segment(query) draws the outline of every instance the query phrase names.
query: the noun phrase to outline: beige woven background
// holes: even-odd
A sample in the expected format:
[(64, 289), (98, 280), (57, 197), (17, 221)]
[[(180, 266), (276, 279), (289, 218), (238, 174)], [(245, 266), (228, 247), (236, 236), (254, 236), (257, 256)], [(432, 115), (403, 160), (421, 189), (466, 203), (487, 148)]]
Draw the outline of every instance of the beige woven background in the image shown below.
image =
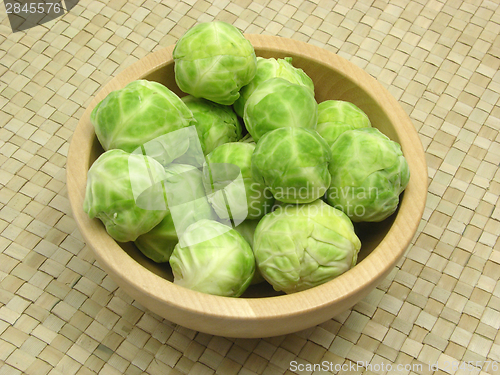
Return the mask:
[[(479, 368), (466, 367), (468, 360), (482, 367), (485, 373), (500, 373), (500, 283), (500, 210), (498, 204), (500, 191), (500, 93), (500, 14), (498, 1), (390, 0), (235, 1), (83, 0), (69, 13), (49, 23), (13, 34), (2, 3), (0, 13), (0, 375), (145, 374), (312, 374), (294, 370), (293, 363), (345, 365), (360, 361), (366, 365), (353, 371), (346, 365), (341, 373), (433, 373), (429, 365), (439, 363), (439, 373), (478, 374)], [(426, 151), (430, 181), (427, 205), (418, 233), (403, 260), (377, 289), (351, 310), (319, 326), (288, 336), (257, 340), (230, 339), (198, 333), (167, 322), (134, 302), (101, 270), (78, 233), (69, 208), (65, 183), (65, 164), (69, 141), (83, 110), (100, 87), (123, 68), (156, 49), (173, 44), (191, 25), (215, 19), (230, 22), (245, 32), (277, 35), (305, 41), (338, 53), (372, 74), (399, 100), (417, 128)]]

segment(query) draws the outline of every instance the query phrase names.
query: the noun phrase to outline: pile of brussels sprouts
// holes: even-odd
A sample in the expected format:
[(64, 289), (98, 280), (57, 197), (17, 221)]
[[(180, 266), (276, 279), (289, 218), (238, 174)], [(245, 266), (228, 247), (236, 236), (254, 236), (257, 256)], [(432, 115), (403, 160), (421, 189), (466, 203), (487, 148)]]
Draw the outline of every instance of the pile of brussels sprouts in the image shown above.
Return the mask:
[(291, 58), (257, 58), (251, 44), (238, 29), (226, 23), (214, 21), (198, 24), (187, 31), (178, 41), (173, 52), (176, 85), (187, 95), (180, 97), (161, 83), (138, 79), (119, 90), (113, 91), (92, 110), (91, 121), (104, 151), (88, 170), (84, 209), (90, 218), (100, 218), (110, 236), (119, 242), (133, 241), (139, 250), (151, 260), (171, 267), (175, 284), (201, 292), (238, 298), (251, 284), (267, 282), (277, 291), (293, 293), (325, 283), (355, 266), (361, 245), (352, 222), (380, 222), (394, 213), (409, 179), (409, 168), (399, 145), (374, 128), (366, 114), (352, 103), (338, 100), (315, 101), (313, 80), (302, 70), (293, 66)]

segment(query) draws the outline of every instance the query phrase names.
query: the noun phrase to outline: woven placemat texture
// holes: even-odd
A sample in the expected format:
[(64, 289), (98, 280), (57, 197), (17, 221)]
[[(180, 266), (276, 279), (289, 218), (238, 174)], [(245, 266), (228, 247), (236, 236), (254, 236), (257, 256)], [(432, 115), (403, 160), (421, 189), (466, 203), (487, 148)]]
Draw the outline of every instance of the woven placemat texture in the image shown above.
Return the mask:
[[(500, 73), (500, 9), (497, 1), (393, 0), (302, 1), (260, 0), (218, 1), (82, 0), (68, 14), (30, 29), (13, 33), (2, 2), (0, 11), (0, 375), (181, 374), (249, 374), (390, 373), (413, 374), (450, 373), (463, 374), (500, 373), (500, 240), (500, 171)], [(125, 67), (157, 49), (171, 45), (193, 24), (216, 19), (226, 21), (249, 33), (277, 35), (304, 41), (338, 53), (376, 77), (403, 106), (419, 133), (427, 156), (429, 176), (428, 200), (421, 224), (406, 254), (382, 284), (349, 311), (319, 326), (286, 336), (261, 339), (231, 339), (193, 332), (146, 311), (114, 283), (98, 264), (76, 228), (67, 199), (65, 167), (69, 141), (83, 111), (100, 88)]]

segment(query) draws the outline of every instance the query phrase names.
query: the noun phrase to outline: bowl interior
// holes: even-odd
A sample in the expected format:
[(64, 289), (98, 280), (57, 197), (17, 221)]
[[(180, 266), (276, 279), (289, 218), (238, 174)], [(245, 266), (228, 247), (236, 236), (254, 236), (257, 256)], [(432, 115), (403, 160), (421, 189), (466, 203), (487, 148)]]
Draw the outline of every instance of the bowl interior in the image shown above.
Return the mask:
[[(293, 65), (304, 70), (314, 82), (316, 99), (319, 102), (330, 99), (343, 100), (354, 103), (366, 113), (374, 126), (394, 141), (399, 142), (398, 133), (386, 112), (379, 102), (345, 73), (345, 66), (342, 70), (296, 53), (292, 53), (255, 47), (257, 56), (278, 58), (291, 57)], [(388, 232), (398, 214), (397, 210), (392, 216), (379, 223), (363, 223), (355, 224), (355, 231), (363, 244), (358, 257), (358, 264), (364, 260), (379, 244)], [(158, 264), (148, 259), (137, 249), (133, 243), (118, 243), (127, 254), (144, 267), (155, 274), (172, 282), (174, 277), (168, 264)], [(140, 78), (162, 83), (181, 97), (185, 95), (177, 86), (174, 76), (174, 63), (171, 59), (156, 69), (144, 74)], [(268, 283), (262, 283), (249, 287), (242, 297), (250, 298), (276, 296), (283, 293), (274, 291)], [(92, 150), (89, 156), (89, 165), (93, 163), (103, 151), (95, 134), (92, 143)], [(404, 192), (401, 197), (401, 203), (404, 199)]]

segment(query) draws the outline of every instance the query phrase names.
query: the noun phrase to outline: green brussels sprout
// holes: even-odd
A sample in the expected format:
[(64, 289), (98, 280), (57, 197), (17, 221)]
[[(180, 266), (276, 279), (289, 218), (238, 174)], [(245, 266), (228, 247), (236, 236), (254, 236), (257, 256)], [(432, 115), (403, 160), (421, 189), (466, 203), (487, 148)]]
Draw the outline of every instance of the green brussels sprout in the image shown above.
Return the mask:
[(176, 164), (172, 163), (165, 170), (167, 175), (164, 181), (168, 207), (174, 219), (176, 230), (179, 237), (192, 224), (202, 219), (209, 219), (216, 220), (217, 216), (210, 204), (206, 195), (202, 180), (202, 172), (197, 168), (187, 165)]
[(223, 105), (232, 105), (239, 96), (239, 90), (254, 78), (256, 71), (256, 55), (252, 45), (237, 28), (227, 23), (219, 21), (212, 21), (198, 24), (189, 29), (177, 42), (173, 52), (175, 80), (181, 90), (196, 97), (204, 98)]
[(168, 261), (174, 248), (178, 242), (178, 237), (171, 213), (167, 210), (167, 214), (161, 222), (148, 232), (139, 236), (134, 242), (136, 246), (141, 252), (145, 256), (157, 263), (164, 263)]
[(114, 149), (105, 152), (93, 163), (88, 172), (84, 204), (84, 211), (92, 218), (98, 218), (103, 222), (109, 235), (117, 241), (122, 242), (134, 241), (140, 235), (148, 232), (161, 222), (167, 213), (161, 181), (166, 177), (163, 166), (148, 156), (136, 154), (130, 154), (122, 150)]
[(253, 139), (251, 135), (247, 133), (246, 135), (241, 138), (241, 139), (237, 141), (239, 142), (248, 143), (256, 144), (256, 143)]
[(105, 151), (112, 149), (121, 149), (128, 152), (132, 152), (145, 143), (165, 134), (188, 126), (195, 125), (195, 120), (191, 112), (178, 96), (165, 86), (156, 82), (144, 80), (137, 80), (130, 83), (123, 88), (109, 93), (93, 110), (90, 117), (98, 139)]
[(207, 155), (203, 170), (203, 184), (210, 203), (219, 217), (223, 219), (230, 219), (239, 223), (246, 219), (258, 219), (270, 212), (274, 202), (273, 196), (267, 187), (262, 183), (255, 180), (252, 174), (252, 155), (256, 147), (254, 143), (232, 142), (221, 145)]
[(399, 197), (408, 184), (410, 175), (409, 167), (399, 144), (391, 140), (377, 129), (371, 127), (346, 131), (339, 136), (331, 148), (332, 154), (332, 161), (329, 168), (332, 178), (332, 182), (326, 196), (327, 202), (331, 205), (343, 211), (355, 222), (378, 222), (384, 220), (396, 211), (399, 203)]
[(252, 172), (255, 180), (260, 182), (269, 187), (274, 197), (279, 201), (287, 203), (309, 203), (323, 196), (330, 185), (331, 178), (328, 168), (331, 158), (331, 153), (325, 141), (320, 137), (316, 131), (308, 129), (288, 127), (289, 128), (280, 128), (267, 133), (258, 141), (252, 157)]
[(292, 83), (282, 78), (271, 78), (258, 85), (246, 101), (243, 119), (248, 131), (256, 142), (266, 133), (279, 128), (288, 127), (315, 129), (317, 124), (317, 109), (318, 105), (313, 94), (310, 89), (304, 86)]
[(241, 117), (243, 117), (245, 104), (249, 97), (258, 85), (267, 80), (272, 78), (279, 77), (296, 84), (302, 85), (308, 88), (314, 93), (314, 85), (312, 80), (302, 69), (294, 67), (292, 64), (292, 57), (286, 57), (281, 59), (257, 57), (257, 67), (256, 74), (252, 81), (247, 85), (243, 86), (240, 91), (240, 97), (234, 102), (233, 107), (236, 113)]
[(167, 262), (175, 246), (178, 242), (178, 238), (186, 229), (190, 225), (202, 219), (211, 219), (215, 220), (217, 217), (206, 197), (202, 182), (202, 172), (193, 166), (173, 163), (164, 168), (166, 176), (163, 182), (165, 188), (168, 207), (168, 213), (162, 221), (150, 231), (141, 235), (135, 240), (135, 244), (142, 253), (149, 258), (158, 263)]
[[(234, 227), (237, 232), (241, 234), (244, 239), (248, 242), (252, 249), (253, 249), (254, 236), (256, 228), (260, 220), (258, 219), (246, 219), (235, 227)], [(257, 266), (255, 269), (254, 275), (250, 284), (250, 285), (254, 285), (265, 281)]]
[(358, 253), (361, 247), (361, 243), (354, 231), (353, 224), (343, 212), (332, 207), (319, 199), (311, 203), (298, 205), (283, 204), (277, 207), (275, 211), (264, 216), (260, 221), (255, 231), (253, 248), (258, 268), (265, 279), (278, 291), (283, 291), (288, 294), (305, 290), (329, 281), (352, 268), (356, 264)]
[(258, 219), (246, 219), (238, 225), (234, 227), (243, 237), (250, 245), (252, 248), (253, 246), (254, 236), (255, 230), (260, 220)]
[(145, 154), (153, 158), (159, 162), (165, 167), (172, 163), (179, 164), (186, 164), (197, 167), (201, 167), (205, 159), (202, 149), (196, 126), (191, 125), (159, 136), (143, 144), (132, 152), (136, 154)]
[(238, 297), (246, 290), (252, 280), (255, 270), (255, 258), (249, 244), (244, 239), (235, 229), (216, 221), (210, 220), (201, 220), (189, 226), (180, 238), (169, 260), (174, 277), (175, 284), (197, 291), (215, 295), (231, 297)]
[(330, 147), (340, 134), (348, 130), (366, 127), (371, 127), (370, 121), (367, 115), (362, 110), (352, 103), (346, 101), (336, 100), (326, 100), (318, 104), (318, 112), (317, 131), (327, 142)]
[(220, 145), (229, 142), (238, 141), (241, 137), (241, 126), (236, 114), (232, 107), (219, 104), (213, 102), (202, 98), (197, 98), (191, 95), (187, 95), (181, 99), (192, 112), (196, 122), (196, 128), (200, 141), (203, 153), (206, 155)]

